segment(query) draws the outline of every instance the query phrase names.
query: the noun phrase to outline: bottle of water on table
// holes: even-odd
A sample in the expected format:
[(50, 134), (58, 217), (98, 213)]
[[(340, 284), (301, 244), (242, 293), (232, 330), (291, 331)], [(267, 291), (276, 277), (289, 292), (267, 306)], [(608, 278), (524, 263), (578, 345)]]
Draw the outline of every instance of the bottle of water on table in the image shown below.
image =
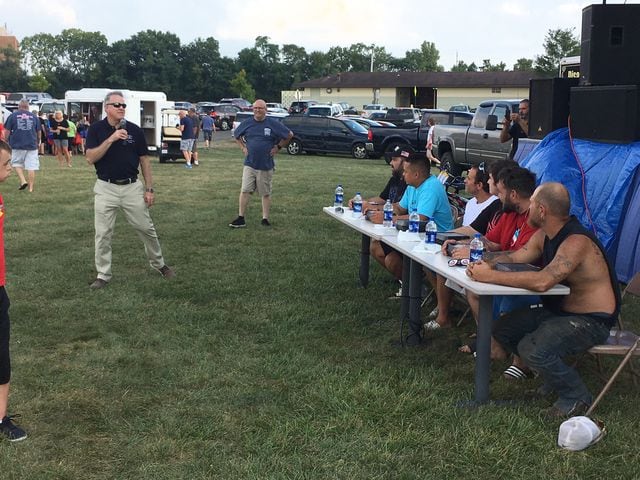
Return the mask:
[(335, 190), (334, 207), (334, 211), (337, 213), (342, 213), (343, 211), (344, 190), (341, 184), (338, 184)]
[(390, 199), (387, 199), (384, 205), (383, 210), (383, 226), (387, 228), (392, 227), (393, 209), (393, 207), (390, 201)]
[(362, 213), (362, 202), (363, 204), (362, 198), (360, 192), (357, 192), (355, 198), (354, 196), (353, 205), (353, 217), (357, 218), (361, 217)]
[(409, 232), (418, 234), (417, 233), (419, 232), (419, 227), (420, 217), (418, 213), (416, 208), (413, 208), (409, 217)]
[(470, 262), (474, 262), (482, 260), (483, 257), (484, 245), (481, 239), (481, 235), (477, 232), (470, 244), (470, 256), (469, 258)]
[(426, 244), (435, 245), (436, 243), (437, 230), (437, 226), (434, 220), (430, 219), (426, 226), (426, 230), (425, 241)]

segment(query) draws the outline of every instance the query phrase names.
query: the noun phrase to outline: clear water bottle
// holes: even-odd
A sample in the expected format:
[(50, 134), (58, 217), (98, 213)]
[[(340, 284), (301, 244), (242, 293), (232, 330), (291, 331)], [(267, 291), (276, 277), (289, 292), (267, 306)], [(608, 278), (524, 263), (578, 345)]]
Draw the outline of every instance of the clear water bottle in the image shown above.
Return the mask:
[(384, 205), (383, 210), (383, 226), (388, 228), (393, 226), (392, 225), (393, 211), (393, 207), (390, 201), (390, 199), (387, 199)]
[(425, 243), (430, 244), (435, 244), (436, 242), (437, 230), (437, 226), (434, 220), (430, 219), (426, 226), (426, 228)]
[(341, 184), (338, 184), (335, 190), (334, 207), (334, 211), (338, 213), (342, 213), (343, 211), (344, 190)]
[(360, 192), (357, 192), (355, 198), (354, 196), (353, 205), (353, 216), (357, 218), (361, 217), (362, 213), (362, 202), (363, 204), (362, 198)]
[(414, 233), (418, 233), (419, 231), (419, 227), (420, 217), (418, 213), (416, 208), (413, 208), (411, 213), (409, 217), (409, 232)]
[(470, 262), (474, 262), (482, 260), (483, 257), (484, 245), (481, 239), (481, 235), (477, 232), (470, 244), (470, 256), (469, 258)]

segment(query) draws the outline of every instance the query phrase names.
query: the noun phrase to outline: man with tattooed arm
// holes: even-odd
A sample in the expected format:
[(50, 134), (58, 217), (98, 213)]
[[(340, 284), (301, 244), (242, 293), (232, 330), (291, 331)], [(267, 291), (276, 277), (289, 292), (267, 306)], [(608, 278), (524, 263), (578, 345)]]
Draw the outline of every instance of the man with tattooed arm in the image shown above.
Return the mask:
[[(614, 270), (597, 238), (582, 226), (574, 216), (570, 216), (570, 199), (566, 188), (558, 183), (545, 183), (538, 187), (531, 198), (528, 221), (531, 226), (539, 228), (526, 245), (516, 251), (498, 254), (490, 259), (469, 265), (467, 273), (474, 280), (544, 292), (560, 282), (571, 288), (567, 297), (543, 296), (543, 307), (514, 311), (500, 318), (493, 330), (493, 339), (498, 348), (492, 347), (492, 356), (498, 357), (509, 352), (519, 355), (530, 368), (540, 374), (544, 382), (538, 392), (542, 394), (555, 393), (559, 398), (546, 413), (547, 418), (554, 419), (583, 414), (592, 401), (592, 396), (575, 369), (565, 363), (563, 357), (579, 353), (605, 341), (618, 316), (620, 308), (620, 292)], [(532, 263), (541, 259), (541, 271), (499, 271), (494, 268), (497, 263)]]

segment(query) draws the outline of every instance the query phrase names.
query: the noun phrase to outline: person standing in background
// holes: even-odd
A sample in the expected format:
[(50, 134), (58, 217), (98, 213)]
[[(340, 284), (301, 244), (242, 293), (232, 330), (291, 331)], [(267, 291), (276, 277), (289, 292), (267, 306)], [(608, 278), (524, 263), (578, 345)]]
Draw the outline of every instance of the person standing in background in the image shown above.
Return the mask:
[[(22, 100), (19, 104), (18, 110), (11, 114), (6, 121), (4, 135), (6, 140), (8, 139), (13, 152), (12, 157), (12, 166), (15, 167), (20, 183), (19, 190), (23, 190), (28, 187), (30, 192), (33, 191), (35, 179), (35, 171), (39, 169), (38, 144), (40, 125), (38, 117), (29, 111), (29, 105), (26, 100)], [(28, 181), (24, 175), (25, 168), (28, 173)]]
[(215, 122), (213, 118), (209, 115), (204, 115), (201, 122), (201, 127), (204, 136), (205, 148), (210, 148), (210, 144), (213, 138), (213, 133), (216, 129), (215, 126)]
[(56, 156), (60, 167), (64, 166), (66, 160), (67, 167), (71, 167), (71, 157), (68, 149), (69, 143), (68, 139), (69, 123), (64, 117), (62, 111), (57, 110), (54, 114), (52, 119), (50, 119), (50, 129), (53, 134), (53, 139)]
[(192, 152), (194, 140), (193, 137), (193, 124), (191, 119), (185, 110), (180, 110), (179, 114), (180, 122), (179, 129), (182, 133), (180, 145), (180, 149), (182, 152), (186, 162), (185, 167), (191, 170), (192, 166)]
[(189, 116), (193, 124), (193, 146), (191, 151), (192, 153), (192, 161), (193, 165), (198, 166), (199, 164), (197, 146), (197, 144), (200, 132), (200, 122), (197, 114), (195, 108), (189, 108)]
[(510, 113), (509, 117), (505, 117), (500, 135), (500, 140), (502, 144), (512, 139), (512, 147), (509, 154), (508, 159), (512, 160), (517, 152), (519, 138), (527, 138), (529, 125), (528, 115), (529, 109), (529, 99), (523, 99), (519, 105), (519, 113)]

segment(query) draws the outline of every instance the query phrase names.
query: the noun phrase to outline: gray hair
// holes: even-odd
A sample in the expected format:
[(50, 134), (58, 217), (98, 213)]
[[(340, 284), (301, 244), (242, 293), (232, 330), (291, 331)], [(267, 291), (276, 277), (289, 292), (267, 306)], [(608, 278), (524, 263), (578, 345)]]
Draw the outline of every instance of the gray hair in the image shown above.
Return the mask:
[(28, 100), (27, 100), (23, 98), (19, 103), (19, 108), (22, 109), (26, 109), (28, 110), (30, 105)]
[(123, 93), (120, 91), (116, 91), (111, 91), (107, 93), (105, 97), (103, 102), (104, 104), (108, 103), (111, 97), (114, 96), (119, 96), (124, 97)]

